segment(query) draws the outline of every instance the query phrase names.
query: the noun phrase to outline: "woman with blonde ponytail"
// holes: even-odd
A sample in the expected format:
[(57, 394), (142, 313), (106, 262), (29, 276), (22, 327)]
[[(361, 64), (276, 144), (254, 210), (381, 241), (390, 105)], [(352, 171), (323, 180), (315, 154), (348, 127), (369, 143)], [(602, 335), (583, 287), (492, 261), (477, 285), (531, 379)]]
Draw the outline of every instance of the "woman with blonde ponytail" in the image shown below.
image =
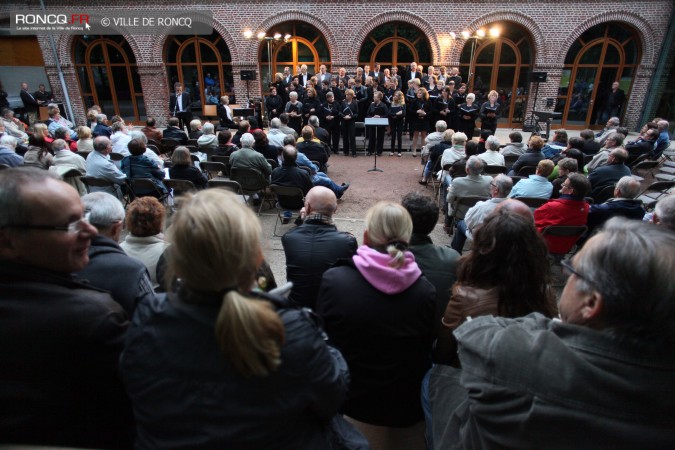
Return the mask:
[(367, 212), (363, 244), (352, 259), (339, 261), (334, 267), (325, 272), (317, 300), (317, 311), (323, 320), (330, 342), (342, 352), (350, 368), (351, 376), (350, 392), (342, 412), (368, 439), (373, 449), (400, 449), (425, 448), (423, 415), (420, 403), (420, 385), (425, 372), (432, 366), (430, 357), (433, 338), (435, 306), (435, 288), (422, 274), (411, 252), (407, 250), (413, 227), (410, 215), (401, 205), (391, 202), (379, 202)]
[(346, 365), (338, 351), (326, 345), (322, 331), (310, 312), (295, 308), (283, 297), (251, 292), (262, 257), (260, 239), (261, 228), (257, 217), (231, 193), (220, 189), (211, 189), (183, 199), (169, 229), (168, 275), (174, 291), (138, 305), (120, 363), (124, 381), (133, 404), (138, 434), (135, 448), (222, 448), (329, 449), (326, 423), (337, 413), (346, 393), (348, 375)]

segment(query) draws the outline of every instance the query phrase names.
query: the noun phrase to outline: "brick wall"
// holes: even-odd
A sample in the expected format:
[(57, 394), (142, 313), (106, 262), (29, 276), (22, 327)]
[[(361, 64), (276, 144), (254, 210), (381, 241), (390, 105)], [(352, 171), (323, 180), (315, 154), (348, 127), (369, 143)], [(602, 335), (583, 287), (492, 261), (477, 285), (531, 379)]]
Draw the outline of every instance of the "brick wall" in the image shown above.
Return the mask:
[[(282, 22), (297, 20), (308, 22), (324, 34), (329, 47), (334, 72), (342, 65), (353, 71), (362, 41), (377, 27), (391, 21), (402, 21), (416, 25), (429, 37), (434, 65), (454, 66), (458, 64), (464, 40), (450, 38), (450, 32), (472, 31), (497, 21), (515, 22), (530, 31), (536, 55), (534, 69), (549, 72), (549, 82), (540, 86), (538, 108), (544, 108), (546, 98), (555, 97), (565, 56), (570, 46), (579, 35), (592, 26), (609, 21), (622, 22), (638, 30), (642, 46), (642, 59), (635, 78), (626, 115), (627, 126), (636, 128), (659, 53), (673, 9), (671, 0), (649, 0), (637, 2), (633, 0), (568, 2), (544, 0), (497, 0), (411, 3), (401, 0), (375, 1), (366, 3), (325, 0), (292, 1), (234, 0), (226, 3), (206, 0), (199, 3), (198, 7), (212, 10), (214, 18), (213, 27), (223, 38), (232, 53), (236, 100), (240, 101), (246, 97), (246, 83), (240, 80), (240, 70), (258, 70), (258, 41), (243, 38), (243, 30), (265, 31)], [(167, 35), (126, 35), (137, 60), (148, 113), (156, 116), (161, 124), (166, 116), (169, 92), (162, 63), (162, 51)], [(197, 8), (194, 3), (166, 0), (159, 0), (147, 5), (96, 0), (87, 1), (77, 0), (68, 4), (89, 10), (140, 9), (172, 10)], [(79, 89), (72, 67), (71, 54), (72, 37), (62, 36), (57, 41), (59, 56), (63, 67), (68, 73), (70, 92), (77, 115), (83, 110)], [(53, 57), (47, 38), (39, 38), (52, 87), (59, 86)], [(0, 16), (16, 9), (26, 9), (25, 3), (14, 2), (0, 6)], [(251, 96), (258, 96), (260, 91), (259, 79), (249, 84)], [(62, 1), (46, 1), (47, 7), (62, 7)], [(37, 9), (37, 2), (32, 2), (30, 7)], [(528, 110), (534, 107), (531, 97)]]

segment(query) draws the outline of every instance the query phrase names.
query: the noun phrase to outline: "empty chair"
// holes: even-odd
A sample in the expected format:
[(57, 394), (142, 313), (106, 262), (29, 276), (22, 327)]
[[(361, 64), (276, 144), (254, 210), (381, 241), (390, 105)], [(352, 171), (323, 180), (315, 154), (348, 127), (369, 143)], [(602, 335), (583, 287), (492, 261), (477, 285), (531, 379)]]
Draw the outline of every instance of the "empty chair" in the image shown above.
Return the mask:
[(134, 198), (149, 196), (157, 198), (160, 202), (164, 202), (168, 198), (169, 194), (168, 191), (164, 191), (158, 187), (155, 181), (150, 178), (130, 178), (128, 181), (131, 192)]
[(243, 193), (250, 196), (260, 193), (262, 197), (258, 211), (258, 215), (262, 209), (265, 189), (269, 186), (269, 180), (258, 170), (250, 168), (232, 168), (230, 174), (232, 180), (236, 181), (240, 184)]
[(119, 153), (112, 152), (109, 156), (110, 156), (110, 160), (115, 161), (122, 161), (123, 158), (124, 160), (124, 155), (123, 155)]
[(548, 199), (546, 199), (538, 197), (524, 197), (520, 196), (514, 198), (524, 203), (528, 206), (533, 209), (535, 209), (539, 207), (548, 202)]
[(277, 227), (280, 221), (284, 219), (283, 214), (285, 211), (289, 211), (298, 215), (304, 204), (304, 193), (299, 187), (291, 186), (282, 186), (273, 184), (268, 188), (275, 194), (277, 201), (276, 205), (277, 211), (277, 216), (273, 233), (274, 237), (282, 237), (276, 234)]
[(192, 182), (188, 180), (172, 179), (163, 180), (164, 184), (171, 193), (171, 196), (174, 197), (181, 195), (188, 192), (192, 192), (197, 190), (196, 186)]
[(659, 199), (667, 195), (669, 189), (675, 187), (675, 181), (658, 181), (653, 183), (649, 186), (638, 196), (638, 200), (641, 200), (646, 208), (653, 208)]
[(484, 173), (487, 175), (491, 175), (504, 174), (508, 171), (506, 166), (498, 165), (486, 165), (484, 169)]
[(227, 166), (220, 162), (204, 161), (200, 163), (201, 170), (207, 172), (209, 180), (220, 177), (227, 177), (229, 172)]
[(529, 175), (534, 175), (536, 172), (537, 166), (524, 166), (519, 169), (519, 170), (517, 174), (519, 176), (525, 177), (529, 177)]

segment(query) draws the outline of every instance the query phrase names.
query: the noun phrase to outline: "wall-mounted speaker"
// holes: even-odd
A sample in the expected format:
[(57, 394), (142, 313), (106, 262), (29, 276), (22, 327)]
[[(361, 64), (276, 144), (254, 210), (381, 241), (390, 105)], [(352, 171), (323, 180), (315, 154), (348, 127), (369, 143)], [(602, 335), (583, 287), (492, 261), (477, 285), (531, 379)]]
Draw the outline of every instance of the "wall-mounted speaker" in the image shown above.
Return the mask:
[(242, 70), (241, 73), (241, 80), (246, 80), (251, 81), (256, 80), (256, 72), (253, 70)]
[(547, 72), (532, 72), (530, 77), (530, 81), (533, 83), (547, 82)]

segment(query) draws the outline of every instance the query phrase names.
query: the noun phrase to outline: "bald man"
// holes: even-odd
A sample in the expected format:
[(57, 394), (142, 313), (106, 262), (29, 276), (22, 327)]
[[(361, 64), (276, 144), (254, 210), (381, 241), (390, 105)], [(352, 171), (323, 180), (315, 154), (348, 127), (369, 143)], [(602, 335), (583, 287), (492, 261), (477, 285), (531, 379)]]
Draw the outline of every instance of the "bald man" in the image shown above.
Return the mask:
[(282, 243), (286, 257), (287, 279), (294, 284), (289, 297), (303, 307), (315, 308), (316, 299), (323, 273), (339, 259), (352, 257), (355, 253), (357, 248), (357, 242), (354, 236), (348, 233), (338, 231), (331, 218), (337, 209), (337, 199), (335, 194), (332, 190), (322, 186), (314, 186), (305, 197), (304, 211), (305, 219), (303, 224), (285, 234), (282, 238)]
[(525, 203), (515, 199), (507, 199), (497, 205), (492, 214), (496, 213), (500, 210), (505, 210), (513, 212), (522, 216), (530, 220), (534, 223), (534, 217), (531, 209)]

